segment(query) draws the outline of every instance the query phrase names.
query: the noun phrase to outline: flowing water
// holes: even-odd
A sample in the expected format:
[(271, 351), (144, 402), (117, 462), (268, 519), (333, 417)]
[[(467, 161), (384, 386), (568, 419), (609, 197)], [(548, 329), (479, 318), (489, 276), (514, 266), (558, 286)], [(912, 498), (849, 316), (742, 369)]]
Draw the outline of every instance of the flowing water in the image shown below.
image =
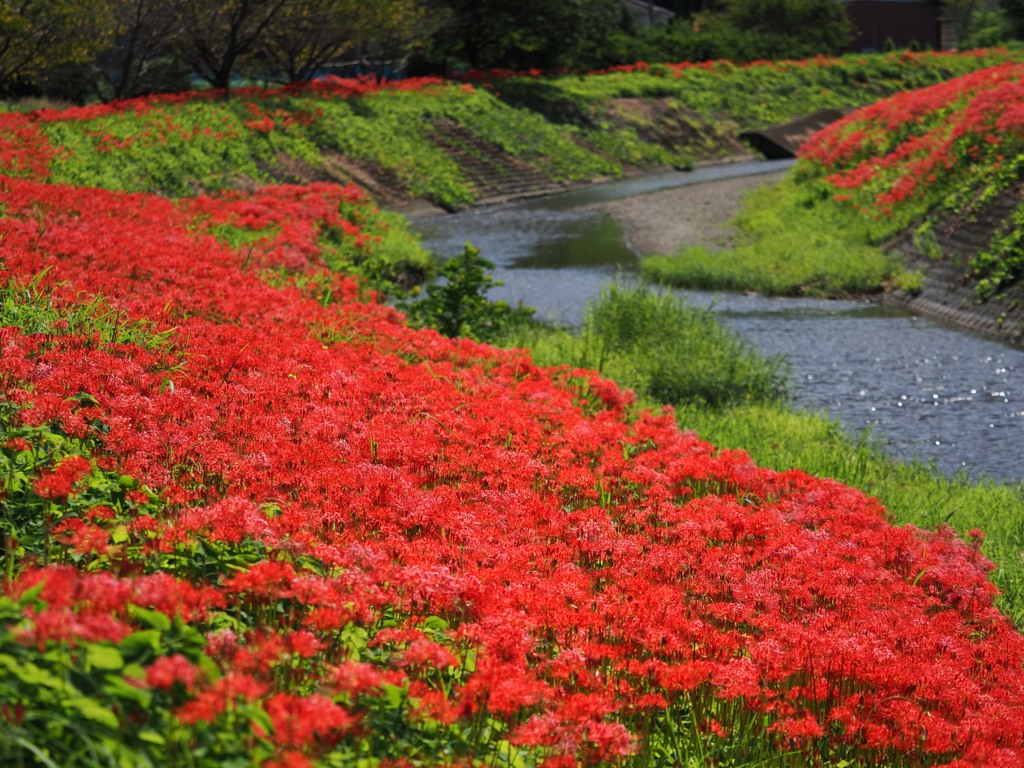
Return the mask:
[[(797, 404), (813, 410), (825, 410), (854, 433), (867, 428), (886, 445), (892, 456), (931, 462), (944, 473), (965, 472), (1013, 482), (1024, 480), (1024, 351), (953, 329), (899, 310), (866, 302), (778, 298), (749, 295), (679, 291), (690, 303), (714, 309), (723, 323), (768, 355), (782, 354), (790, 363)], [(639, 258), (624, 245), (620, 226), (605, 212), (583, 208), (589, 204), (679, 185), (786, 168), (784, 162), (731, 165), (591, 187), (571, 193), (415, 222), (426, 245), (443, 257), (456, 253), (469, 240), (495, 265), (494, 275), (505, 284), (493, 291), (490, 297), (537, 307), (538, 316), (565, 325), (579, 324), (587, 305), (611, 279), (634, 279)]]

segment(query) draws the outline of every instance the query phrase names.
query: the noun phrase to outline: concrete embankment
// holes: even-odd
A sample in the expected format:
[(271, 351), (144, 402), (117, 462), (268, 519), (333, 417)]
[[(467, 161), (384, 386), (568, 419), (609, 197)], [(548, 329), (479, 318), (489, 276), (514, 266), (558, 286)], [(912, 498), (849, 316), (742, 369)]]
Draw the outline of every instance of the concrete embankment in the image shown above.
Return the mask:
[(888, 249), (898, 252), (903, 256), (909, 269), (919, 270), (924, 277), (922, 291), (913, 295), (894, 293), (887, 295), (887, 300), (903, 304), (913, 312), (987, 336), (1024, 347), (1024, 285), (1019, 281), (985, 301), (981, 300), (976, 289), (978, 281), (972, 274), (970, 261), (987, 248), (996, 234), (1004, 230), (1024, 195), (1024, 183), (1010, 189), (969, 219), (951, 217), (933, 222), (928, 234), (923, 235), (914, 229), (908, 230), (886, 245)]

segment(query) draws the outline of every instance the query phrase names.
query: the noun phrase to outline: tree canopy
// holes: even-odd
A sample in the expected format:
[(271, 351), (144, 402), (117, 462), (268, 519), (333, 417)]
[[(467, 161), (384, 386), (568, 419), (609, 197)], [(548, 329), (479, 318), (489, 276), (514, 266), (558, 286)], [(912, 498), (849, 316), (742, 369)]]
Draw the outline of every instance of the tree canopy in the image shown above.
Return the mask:
[(11, 0), (0, 3), (0, 88), (7, 92), (20, 83), (33, 80), (49, 67), (73, 63), (86, 63), (102, 51), (112, 35), (112, 6), (110, 0)]
[[(676, 12), (677, 18), (667, 26), (647, 28), (633, 23), (620, 0), (0, 0), (0, 91), (7, 96), (41, 93), (80, 100), (122, 98), (158, 91), (182, 90), (198, 80), (226, 91), (241, 79), (258, 82), (295, 82), (313, 78), (330, 66), (344, 64), (347, 72), (389, 77), (401, 72), (449, 74), (470, 68), (541, 69), (589, 69), (639, 61), (701, 61), (713, 58), (744, 60), (840, 53), (847, 48), (853, 31), (843, 5), (835, 0), (662, 0), (658, 3)], [(947, 7), (963, 38), (997, 39), (1003, 26), (1024, 37), (1024, 0), (999, 0), (1000, 10), (982, 15), (978, 0), (949, 0)]]

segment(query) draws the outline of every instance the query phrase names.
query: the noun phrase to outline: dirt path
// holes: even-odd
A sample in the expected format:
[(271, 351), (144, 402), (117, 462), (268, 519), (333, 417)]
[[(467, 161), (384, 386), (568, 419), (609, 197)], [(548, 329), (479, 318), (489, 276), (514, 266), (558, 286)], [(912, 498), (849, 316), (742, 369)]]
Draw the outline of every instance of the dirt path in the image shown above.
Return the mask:
[(744, 192), (761, 186), (777, 183), (786, 172), (781, 172), (726, 179), (642, 194), (625, 199), (595, 204), (587, 207), (608, 211), (623, 227), (626, 243), (633, 250), (643, 256), (676, 252), (681, 245), (704, 245), (710, 247), (722, 247), (728, 243), (731, 233), (727, 223), (738, 210)]

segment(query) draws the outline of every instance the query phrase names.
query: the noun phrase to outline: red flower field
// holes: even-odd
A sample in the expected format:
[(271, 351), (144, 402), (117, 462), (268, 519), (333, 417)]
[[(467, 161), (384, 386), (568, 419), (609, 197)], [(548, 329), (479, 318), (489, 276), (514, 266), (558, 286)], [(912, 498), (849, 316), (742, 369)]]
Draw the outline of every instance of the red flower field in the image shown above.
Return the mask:
[[(281, 187), (180, 201), (7, 178), (0, 180), (3, 319), (0, 329), (3, 435), (5, 601), (0, 604), (0, 755), (30, 763), (41, 751), (58, 764), (108, 764), (90, 754), (110, 754), (140, 765), (473, 764), (683, 764), (700, 748), (741, 759), (751, 743), (765, 744), (796, 766), (816, 756), (826, 764), (1012, 766), (1024, 762), (1024, 639), (994, 607), (986, 560), (950, 532), (893, 527), (876, 501), (834, 481), (758, 468), (743, 452), (720, 451), (677, 426), (672, 411), (640, 412), (628, 393), (588, 371), (538, 368), (527, 355), (412, 329), (356, 281), (326, 270), (318, 240), (330, 233), (355, 250), (373, 249), (374, 208), (354, 186)], [(20, 140), (4, 147), (5, 168), (35, 170), (40, 157), (28, 121)]]

